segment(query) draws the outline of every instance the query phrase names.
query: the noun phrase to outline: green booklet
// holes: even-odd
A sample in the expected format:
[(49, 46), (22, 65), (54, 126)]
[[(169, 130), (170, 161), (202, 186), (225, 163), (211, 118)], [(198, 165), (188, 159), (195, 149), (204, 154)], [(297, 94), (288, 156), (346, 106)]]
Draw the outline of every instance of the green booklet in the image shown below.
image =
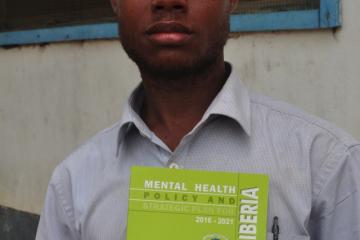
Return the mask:
[(215, 172), (192, 170), (140, 167), (133, 167), (131, 173), (127, 235), (127, 240), (182, 240), (186, 239), (193, 240), (236, 240), (240, 239), (249, 240), (266, 240), (266, 228), (268, 197), (268, 177), (264, 175), (221, 172)]

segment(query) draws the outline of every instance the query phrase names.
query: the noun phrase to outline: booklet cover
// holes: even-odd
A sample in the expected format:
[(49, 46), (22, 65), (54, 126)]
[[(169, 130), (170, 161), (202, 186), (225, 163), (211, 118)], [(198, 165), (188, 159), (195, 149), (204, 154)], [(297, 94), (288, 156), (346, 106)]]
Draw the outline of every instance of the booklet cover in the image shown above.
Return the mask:
[(236, 240), (240, 239), (249, 240), (266, 240), (266, 228), (268, 197), (268, 177), (264, 175), (221, 172), (215, 172), (192, 170), (140, 167), (133, 167), (131, 173), (127, 235), (127, 240), (208, 240)]

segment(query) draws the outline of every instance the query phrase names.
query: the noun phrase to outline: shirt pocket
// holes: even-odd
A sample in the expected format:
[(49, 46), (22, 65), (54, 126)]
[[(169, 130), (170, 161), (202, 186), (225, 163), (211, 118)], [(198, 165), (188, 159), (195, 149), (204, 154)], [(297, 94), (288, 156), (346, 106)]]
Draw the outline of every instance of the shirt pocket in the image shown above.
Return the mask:
[[(301, 235), (291, 234), (287, 234), (283, 233), (285, 234), (279, 234), (279, 240), (310, 240), (310, 237), (309, 236)], [(267, 232), (267, 236), (266, 240), (273, 240), (273, 234), (271, 232)]]

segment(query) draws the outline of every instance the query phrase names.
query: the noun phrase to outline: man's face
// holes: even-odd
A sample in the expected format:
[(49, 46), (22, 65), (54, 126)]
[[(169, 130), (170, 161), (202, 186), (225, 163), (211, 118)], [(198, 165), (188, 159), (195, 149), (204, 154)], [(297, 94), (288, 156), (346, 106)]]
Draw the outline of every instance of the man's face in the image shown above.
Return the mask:
[(133, 61), (138, 65), (140, 69), (150, 73), (167, 76), (179, 77), (180, 75), (189, 74), (204, 70), (223, 56), (223, 48), (227, 40), (229, 28), (229, 14), (234, 5), (237, 0), (112, 0), (113, 7), (117, 13), (118, 17), (120, 32), (120, 36), (123, 47)]

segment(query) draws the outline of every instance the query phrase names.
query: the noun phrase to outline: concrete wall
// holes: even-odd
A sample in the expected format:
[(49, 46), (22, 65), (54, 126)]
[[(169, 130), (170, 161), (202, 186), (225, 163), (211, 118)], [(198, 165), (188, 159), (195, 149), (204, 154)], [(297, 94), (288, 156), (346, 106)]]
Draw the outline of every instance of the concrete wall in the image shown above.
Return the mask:
[[(123, 103), (129, 91), (139, 80), (137, 69), (127, 58), (117, 41), (97, 41), (91, 42), (56, 44), (6, 49), (0, 49), (0, 204), (22, 210), (38, 213), (42, 210), (44, 196), (50, 175), (54, 167), (74, 149), (98, 131), (115, 122), (119, 119)], [(232, 61), (244, 82), (253, 90), (290, 102), (309, 112), (324, 118), (344, 128), (356, 137), (360, 139), (360, 111), (358, 105), (360, 101), (360, 67), (358, 59), (360, 55), (360, 18), (358, 13), (360, 6), (359, 0), (349, 0), (343, 2), (344, 27), (336, 31), (295, 31), (276, 33), (241, 34), (238, 38), (231, 39), (226, 48), (226, 58)]]

